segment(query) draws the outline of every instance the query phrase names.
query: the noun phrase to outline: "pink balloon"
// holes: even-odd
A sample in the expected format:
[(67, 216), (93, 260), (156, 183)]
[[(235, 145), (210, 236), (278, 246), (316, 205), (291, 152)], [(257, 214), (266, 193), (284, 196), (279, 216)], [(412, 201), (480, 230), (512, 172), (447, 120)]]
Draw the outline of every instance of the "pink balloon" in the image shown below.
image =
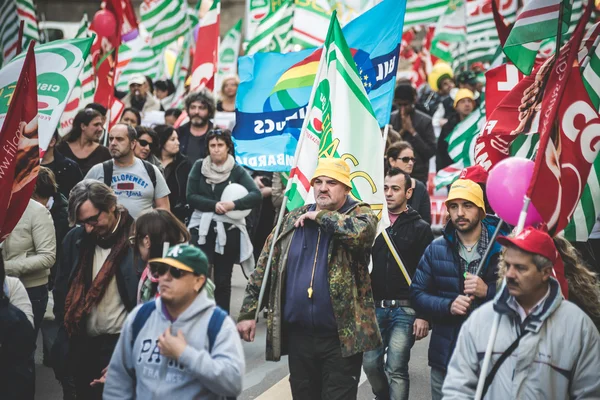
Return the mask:
[(113, 13), (107, 10), (99, 10), (95, 15), (92, 22), (93, 30), (101, 36), (108, 37), (113, 37), (116, 33), (117, 22)]
[[(534, 162), (525, 158), (517, 157), (510, 157), (503, 160), (491, 169), (487, 182), (486, 189), (486, 193), (491, 206), (501, 219), (512, 225), (517, 225), (524, 202), (524, 197), (526, 194), (533, 174), (534, 166)], [(534, 206), (530, 203), (525, 223), (525, 227), (539, 224), (544, 221)]]

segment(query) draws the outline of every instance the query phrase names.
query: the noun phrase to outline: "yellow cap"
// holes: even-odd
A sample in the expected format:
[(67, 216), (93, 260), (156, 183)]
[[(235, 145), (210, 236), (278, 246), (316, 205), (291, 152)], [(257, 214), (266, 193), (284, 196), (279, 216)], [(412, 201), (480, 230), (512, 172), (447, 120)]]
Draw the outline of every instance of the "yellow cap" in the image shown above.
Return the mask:
[(433, 91), (437, 92), (439, 89), (439, 84), (442, 78), (453, 78), (453, 72), (451, 67), (449, 64), (442, 61), (438, 61), (432, 68), (431, 72), (428, 76), (428, 82)]
[(341, 159), (337, 158), (320, 158), (317, 167), (313, 176), (310, 182), (312, 186), (315, 179), (321, 176), (325, 176), (336, 180), (350, 188), (352, 187), (350, 176), (350, 168), (346, 162)]
[(456, 107), (459, 101), (465, 99), (470, 99), (475, 102), (473, 93), (471, 90), (464, 88), (460, 88), (456, 93), (454, 101), (454, 107)]
[(445, 203), (448, 208), (448, 203), (453, 200), (460, 199), (472, 202), (485, 213), (485, 206), (483, 196), (483, 192), (479, 184), (467, 179), (459, 179), (452, 184), (448, 197), (445, 202)]

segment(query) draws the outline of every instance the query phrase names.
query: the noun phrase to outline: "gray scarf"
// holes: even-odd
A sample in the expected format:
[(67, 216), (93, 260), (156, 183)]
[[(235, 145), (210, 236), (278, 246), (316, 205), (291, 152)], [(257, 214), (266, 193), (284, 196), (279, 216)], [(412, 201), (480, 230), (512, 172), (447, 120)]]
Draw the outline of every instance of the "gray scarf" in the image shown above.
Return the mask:
[(207, 184), (218, 184), (226, 181), (229, 177), (232, 170), (235, 165), (235, 160), (232, 155), (228, 155), (227, 159), (222, 165), (218, 166), (213, 163), (209, 157), (203, 158), (201, 172), (206, 179)]

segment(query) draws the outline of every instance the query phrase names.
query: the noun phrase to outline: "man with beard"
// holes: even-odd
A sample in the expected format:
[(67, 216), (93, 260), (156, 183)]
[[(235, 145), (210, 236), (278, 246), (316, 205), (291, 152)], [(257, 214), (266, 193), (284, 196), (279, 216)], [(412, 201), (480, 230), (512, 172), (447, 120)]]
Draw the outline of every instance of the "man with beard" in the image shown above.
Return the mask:
[(95, 165), (86, 175), (86, 179), (94, 179), (102, 181), (111, 187), (122, 205), (126, 207), (133, 218), (137, 218), (142, 212), (153, 207), (157, 208), (170, 209), (169, 196), (170, 192), (163, 175), (157, 167), (144, 160), (135, 157), (134, 148), (137, 144), (136, 138), (137, 134), (135, 129), (128, 125), (120, 123), (114, 126), (109, 133), (109, 149), (112, 159), (100, 164)]
[[(100, 378), (108, 364), (128, 312), (136, 306), (138, 276), (137, 272), (142, 270), (134, 265), (133, 250), (128, 242), (134, 220), (126, 209), (117, 203), (117, 198), (110, 188), (101, 182), (85, 179), (72, 189), (69, 201), (69, 224), (77, 226), (68, 233), (63, 242), (62, 257), (56, 279), (54, 293), (55, 303), (54, 312), (61, 329), (55, 342), (54, 349), (69, 349), (61, 355), (57, 376), (74, 375), (77, 398), (88, 399), (102, 399), (102, 387), (89, 385), (96, 379)], [(53, 349), (55, 357), (57, 352)]]
[(190, 121), (177, 129), (179, 137), (180, 147), (180, 152), (188, 157), (191, 164), (200, 159), (206, 157), (206, 147), (205, 140), (207, 132), (213, 129), (213, 125), (210, 120), (214, 118), (216, 105), (213, 96), (205, 90), (188, 95), (185, 100), (185, 107)]
[[(425, 252), (420, 261), (411, 286), (411, 303), (415, 309), (432, 323), (433, 329), (429, 349), (429, 364), (431, 368), (431, 391), (433, 400), (442, 399), (442, 387), (448, 366), (461, 326), (474, 309), (495, 296), (496, 288), (498, 258), (501, 248), (499, 244), (489, 242), (500, 220), (494, 216), (486, 215), (482, 189), (477, 183), (466, 179), (459, 179), (452, 185), (446, 203), (450, 219), (443, 231), (443, 235), (432, 242)], [(477, 268), (489, 245), (493, 246), (481, 270), (477, 275)]]
[(121, 100), (125, 105), (127, 107), (131, 107), (141, 112), (142, 114), (148, 111), (159, 111), (161, 106), (160, 101), (147, 90), (148, 86), (145, 77), (140, 74), (136, 74), (129, 79), (128, 85), (130, 92)]

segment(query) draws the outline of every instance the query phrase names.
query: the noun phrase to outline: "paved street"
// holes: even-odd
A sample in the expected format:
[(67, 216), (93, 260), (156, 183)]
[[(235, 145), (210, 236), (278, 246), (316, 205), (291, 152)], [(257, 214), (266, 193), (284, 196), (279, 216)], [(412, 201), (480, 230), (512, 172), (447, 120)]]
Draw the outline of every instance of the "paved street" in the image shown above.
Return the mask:
[[(264, 358), (266, 324), (261, 320), (258, 326), (255, 342), (251, 343), (244, 343), (244, 347), (246, 359), (246, 373), (244, 383), (244, 391), (239, 400), (282, 400), (291, 399), (288, 378), (287, 358), (278, 363), (266, 362)], [(427, 352), (428, 340), (418, 342), (413, 349), (410, 365), (411, 382), (410, 399), (419, 400), (430, 399), (429, 378), (429, 370), (427, 366)], [(36, 361), (36, 400), (58, 400), (62, 399), (60, 386), (54, 378), (53, 371), (41, 364), (41, 343), (39, 339)], [(236, 267), (233, 280), (232, 309), (235, 318), (241, 304), (246, 281), (240, 269)], [(358, 400), (371, 400), (374, 396), (363, 372), (358, 396)]]

